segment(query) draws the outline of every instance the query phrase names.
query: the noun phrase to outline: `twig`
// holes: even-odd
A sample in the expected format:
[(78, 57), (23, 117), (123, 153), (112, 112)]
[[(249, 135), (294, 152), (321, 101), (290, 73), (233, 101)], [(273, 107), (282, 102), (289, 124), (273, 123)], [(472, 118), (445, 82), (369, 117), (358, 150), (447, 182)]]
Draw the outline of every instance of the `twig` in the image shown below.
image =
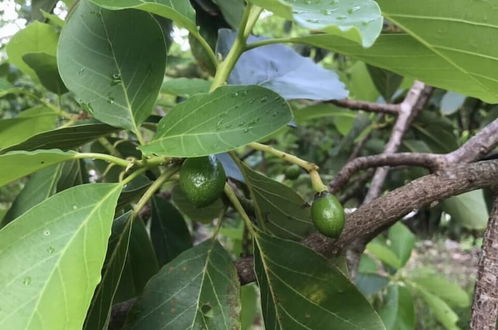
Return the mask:
[[(415, 81), (404, 100), (400, 105), (399, 114), (388, 142), (385, 147), (383, 154), (391, 154), (397, 152), (401, 143), (403, 136), (408, 129), (413, 119), (425, 105), (431, 94), (433, 89), (427, 86), (423, 83), (419, 81)], [(389, 170), (388, 166), (376, 170), (369, 189), (364, 201), (367, 202), (379, 196), (383, 186)]]
[(470, 330), (494, 330), (496, 326), (498, 311), (498, 197), (495, 197), (494, 207), (489, 220), (486, 231), (484, 235), (482, 251), (478, 266), (478, 271), (474, 294), (472, 309), (472, 316), (470, 326)]
[(371, 102), (353, 100), (349, 99), (341, 99), (339, 100), (335, 100), (327, 101), (327, 103), (331, 103), (338, 106), (350, 109), (357, 110), (362, 110), (370, 112), (374, 112), (392, 114), (398, 114), (400, 111), (400, 104), (383, 104)]
[(395, 154), (384, 154), (361, 157), (356, 158), (345, 165), (329, 185), (331, 192), (336, 193), (349, 179), (356, 171), (373, 167), (386, 166), (400, 166), (404, 165), (424, 167), (430, 169), (434, 172), (438, 171), (444, 164), (445, 159), (443, 155), (427, 153), (399, 153)]

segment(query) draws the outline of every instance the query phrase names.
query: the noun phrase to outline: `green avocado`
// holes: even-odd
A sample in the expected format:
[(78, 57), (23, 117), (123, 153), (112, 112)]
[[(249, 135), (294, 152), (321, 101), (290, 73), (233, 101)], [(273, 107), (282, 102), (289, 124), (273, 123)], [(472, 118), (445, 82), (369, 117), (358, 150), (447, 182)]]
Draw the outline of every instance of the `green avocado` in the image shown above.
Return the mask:
[(300, 176), (301, 172), (301, 167), (297, 165), (291, 165), (286, 168), (284, 173), (285, 173), (286, 178), (290, 180), (294, 180), (298, 178)]
[(333, 238), (338, 238), (343, 230), (345, 221), (345, 214), (342, 206), (335, 196), (326, 191), (315, 195), (315, 197), (311, 209), (312, 221), (319, 232), (328, 237)]
[(212, 203), (223, 194), (226, 177), (223, 167), (219, 160), (217, 160), (215, 156), (211, 155), (210, 156), (194, 158), (189, 158), (185, 160), (181, 167), (180, 172), (179, 184), (185, 194), (185, 197), (197, 207), (204, 207)]

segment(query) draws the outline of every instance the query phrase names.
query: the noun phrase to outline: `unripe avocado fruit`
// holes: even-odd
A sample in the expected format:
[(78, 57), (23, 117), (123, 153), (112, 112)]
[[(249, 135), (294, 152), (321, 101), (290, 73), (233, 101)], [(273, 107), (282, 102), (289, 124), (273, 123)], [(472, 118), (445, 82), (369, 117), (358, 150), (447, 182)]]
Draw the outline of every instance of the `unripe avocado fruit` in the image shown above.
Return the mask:
[(300, 167), (297, 165), (291, 165), (286, 168), (284, 173), (285, 173), (286, 178), (290, 180), (294, 180), (298, 178), (300, 176), (301, 172), (301, 167)]
[(344, 210), (341, 204), (334, 195), (326, 191), (324, 191), (315, 195), (311, 208), (312, 221), (319, 232), (328, 237), (333, 238), (338, 238), (344, 228), (345, 218)]
[(187, 158), (182, 165), (180, 169), (180, 174), (179, 183), (187, 199), (197, 207), (204, 207), (212, 203), (223, 194), (226, 177), (223, 167), (219, 160), (217, 160), (215, 156), (211, 155), (210, 156), (194, 158)]

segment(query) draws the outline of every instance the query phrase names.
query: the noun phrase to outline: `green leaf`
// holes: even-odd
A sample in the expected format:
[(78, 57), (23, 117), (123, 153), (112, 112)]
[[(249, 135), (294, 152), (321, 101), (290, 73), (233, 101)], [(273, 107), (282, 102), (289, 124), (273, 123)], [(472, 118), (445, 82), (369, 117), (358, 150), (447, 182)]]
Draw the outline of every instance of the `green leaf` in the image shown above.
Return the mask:
[(0, 151), (0, 154), (10, 151), (17, 150), (32, 151), (40, 149), (53, 149), (55, 148), (65, 150), (76, 148), (101, 137), (117, 131), (119, 129), (105, 124), (92, 122), (82, 123), (77, 125), (57, 129), (37, 134), (32, 136), (23, 142), (17, 144)]
[(57, 164), (38, 171), (34, 173), (17, 196), (7, 213), (3, 219), (2, 225), (5, 225), (21, 215), (34, 206), (45, 200), (49, 197), (56, 193), (57, 188), (57, 184), (61, 174), (62, 164)]
[(62, 31), (58, 51), (58, 63), (61, 76), (68, 89), (76, 94), (77, 101), (96, 118), (110, 125), (137, 131), (138, 127), (150, 114), (160, 88), (164, 73), (166, 58), (166, 51), (163, 33), (160, 26), (150, 14), (134, 10), (111, 11), (99, 8), (85, 0), (79, 2)]
[(376, 102), (380, 96), (380, 94), (377, 89), (365, 63), (361, 61), (357, 61), (348, 71), (349, 80), (347, 80), (347, 87), (350, 92), (350, 98), (352, 99), (369, 101)]
[(466, 228), (473, 229), (482, 229), (486, 228), (487, 223), (489, 216), (482, 188), (480, 189), (455, 196), (443, 201), (442, 205), (444, 211), (451, 215), (453, 219)]
[(195, 11), (188, 1), (182, 0), (158, 0), (154, 1), (146, 0), (91, 0), (98, 6), (112, 10), (119, 10), (129, 8), (133, 8), (142, 10), (170, 19), (174, 21), (178, 26), (183, 27), (194, 33), (198, 33), (195, 21)]
[(384, 305), (380, 308), (379, 313), (385, 325), (387, 330), (411, 330), (415, 329), (416, 323), (414, 302), (410, 291), (405, 287), (397, 285), (392, 285), (388, 287)]
[(335, 34), (354, 41), (365, 47), (371, 46), (380, 33), (382, 28), (383, 20), (379, 7), (375, 1), (367, 0), (333, 1), (317, 0), (318, 1), (300, 0), (250, 0), (250, 1), (287, 19), (292, 19), (300, 25), (311, 30), (320, 30), (329, 34)]
[(0, 187), (12, 181), (49, 166), (55, 164), (69, 160), (74, 159), (77, 154), (76, 152), (63, 152), (55, 149), (53, 150), (43, 150), (31, 152), (21, 151), (15, 151), (0, 155), (0, 167), (3, 171), (0, 171)]
[(171, 203), (162, 198), (155, 197), (152, 199), (151, 232), (151, 238), (154, 249), (158, 258), (159, 265), (162, 266), (173, 259), (182, 252), (192, 247), (193, 242), (188, 228), (182, 216)]
[(396, 269), (398, 269), (402, 267), (401, 261), (397, 255), (388, 247), (378, 241), (372, 241), (367, 245), (366, 249), (370, 254), (374, 256), (380, 260), (384, 263)]
[(392, 97), (400, 86), (403, 80), (403, 77), (390, 71), (382, 69), (372, 66), (368, 65), (367, 68), (377, 89), (386, 101), (386, 102), (390, 102)]
[(311, 220), (310, 208), (303, 199), (291, 188), (283, 184), (269, 178), (264, 175), (252, 170), (240, 161), (240, 167), (245, 178), (245, 181), (250, 191), (256, 212), (259, 228), (278, 237), (300, 241), (315, 230)]
[(57, 114), (43, 106), (38, 106), (24, 111), (16, 118), (0, 120), (0, 150), (10, 147), (24, 141), (29, 138), (39, 133), (53, 129), (56, 123)]
[(55, 195), (31, 209), (5, 227), (0, 232), (0, 288), (3, 297), (10, 297), (0, 302), (0, 328), (19, 329), (81, 329), (88, 308), (95, 288), (100, 280), (100, 270), (104, 261), (108, 238), (110, 234), (115, 205), (122, 186), (118, 184), (89, 184), (75, 187)]
[(102, 329), (107, 329), (110, 318), (112, 304), (120, 282), (122, 273), (125, 265), (128, 249), (133, 219), (130, 211), (124, 214), (113, 221), (111, 236), (109, 240), (108, 249), (102, 272), (102, 279), (96, 289), (88, 312), (85, 320), (84, 329), (93, 330)]
[(359, 291), (366, 296), (369, 296), (374, 294), (385, 288), (389, 283), (389, 278), (377, 274), (371, 273), (363, 273), (359, 272), (355, 279), (355, 283)]
[(150, 280), (145, 289), (143, 294), (135, 304), (129, 315), (125, 329), (223, 329), (240, 329), (240, 322), (239, 318), (240, 308), (239, 296), (240, 286), (236, 269), (229, 255), (217, 241), (208, 240), (184, 252), (161, 269), (159, 273)]
[(50, 91), (60, 95), (65, 93), (68, 91), (63, 82), (59, 74), (57, 66), (57, 61), (55, 56), (40, 52), (36, 53), (28, 53), (22, 57), (24, 61), (27, 65), (31, 67), (44, 87)]
[(209, 223), (220, 215), (224, 207), (223, 201), (220, 199), (218, 199), (211, 204), (205, 207), (196, 207), (188, 200), (183, 191), (177, 184), (172, 191), (172, 201), (181, 213), (188, 218), (193, 221), (197, 221), (203, 223)]
[(132, 224), (130, 240), (127, 255), (126, 261), (116, 295), (115, 302), (118, 302), (129, 299), (142, 294), (144, 288), (149, 279), (158, 272), (159, 268), (158, 262), (149, 237), (147, 230), (143, 221), (137, 218)]
[(259, 232), (255, 238), (255, 266), (256, 276), (260, 287), (262, 308), (266, 329), (384, 329), (382, 321), (367, 301), (345, 275), (324, 258), (308, 248), (296, 242), (285, 240)]
[(161, 92), (164, 93), (171, 94), (176, 96), (189, 97), (196, 94), (206, 93), (210, 90), (211, 82), (207, 80), (196, 78), (179, 78), (175, 79), (164, 81), (161, 88)]
[(405, 225), (398, 221), (396, 224), (390, 227), (388, 232), (389, 246), (392, 251), (396, 254), (399, 259), (400, 263), (400, 267), (402, 267), (406, 264), (410, 257), (416, 240), (415, 236)]
[(241, 19), (243, 15), (245, 4), (244, 0), (213, 0), (213, 2), (217, 4), (220, 9), (224, 19), (229, 23), (231, 27), (235, 29), (239, 28)]
[(226, 86), (217, 89), (209, 94), (198, 94), (175, 106), (159, 123), (157, 134), (151, 142), (140, 149), (145, 153), (176, 157), (196, 157), (228, 151), (265, 137), (275, 132), (293, 119), (288, 105), (284, 99), (274, 92), (265, 88), (257, 86)]
[(9, 62), (17, 67), (36, 81), (38, 78), (34, 70), (24, 61), (23, 56), (29, 53), (44, 53), (48, 55), (55, 56), (59, 36), (54, 27), (48, 24), (38, 22), (34, 22), (14, 35), (6, 46), (6, 50)]
[(471, 302), (470, 298), (466, 291), (461, 288), (460, 286), (455, 283), (451, 282), (444, 278), (436, 276), (426, 276), (413, 278), (411, 280), (419, 285), (432, 294), (437, 296), (442, 299), (452, 307), (465, 308), (469, 306)]
[(328, 35), (319, 35), (302, 39), (303, 42), (335, 51), (347, 55), (356, 57), (372, 65), (423, 81), (430, 85), (462, 94), (479, 98), (488, 103), (498, 103), (498, 82), (495, 78), (498, 74), (496, 63), (498, 56), (498, 47), (490, 47), (489, 42), (494, 36), (498, 13), (494, 9), (494, 3), (483, 1), (468, 7), (466, 0), (447, 0), (435, 2), (430, 0), (424, 0), (411, 3), (394, 0), (379, 0), (378, 2), (386, 19), (403, 29), (406, 33), (385, 34), (379, 37), (373, 47), (367, 50), (348, 40)]
[(254, 284), (245, 285), (241, 287), (241, 330), (249, 330), (253, 329), (253, 325), (258, 314), (258, 293), (256, 285)]
[(432, 312), (435, 318), (448, 330), (457, 330), (460, 328), (456, 325), (459, 318), (457, 314), (452, 310), (448, 304), (438, 297), (417, 285), (414, 289), (418, 293), (428, 306)]

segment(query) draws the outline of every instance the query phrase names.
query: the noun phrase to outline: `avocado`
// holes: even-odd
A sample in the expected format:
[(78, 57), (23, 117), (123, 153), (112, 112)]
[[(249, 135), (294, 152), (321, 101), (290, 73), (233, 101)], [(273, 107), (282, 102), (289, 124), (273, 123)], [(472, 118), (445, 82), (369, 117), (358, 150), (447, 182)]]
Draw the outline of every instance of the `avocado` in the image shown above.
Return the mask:
[(226, 177), (223, 167), (219, 160), (217, 160), (215, 156), (211, 155), (210, 156), (191, 158), (187, 158), (182, 165), (180, 169), (180, 174), (179, 183), (187, 199), (197, 207), (204, 207), (212, 203), (223, 194)]
[(345, 221), (345, 215), (343, 207), (334, 195), (326, 191), (314, 195), (316, 196), (312, 204), (311, 210), (312, 220), (318, 231), (324, 235), (331, 238), (338, 238), (343, 230)]

